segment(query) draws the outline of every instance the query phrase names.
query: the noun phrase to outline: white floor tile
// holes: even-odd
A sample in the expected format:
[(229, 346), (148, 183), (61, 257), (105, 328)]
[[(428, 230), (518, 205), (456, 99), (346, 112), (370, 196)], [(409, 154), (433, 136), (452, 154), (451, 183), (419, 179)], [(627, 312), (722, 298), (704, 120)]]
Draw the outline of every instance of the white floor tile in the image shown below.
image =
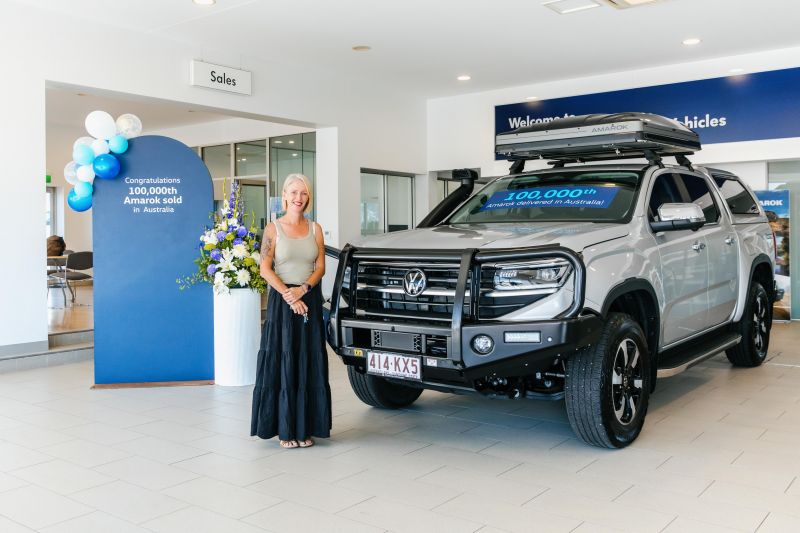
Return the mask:
[(81, 439), (103, 445), (109, 446), (140, 438), (144, 435), (131, 430), (119, 428), (98, 422), (90, 422), (69, 427), (62, 430), (63, 433)]
[(52, 460), (52, 456), (14, 444), (0, 441), (0, 472), (4, 472)]
[(95, 470), (114, 479), (121, 480), (146, 489), (157, 491), (174, 486), (199, 477), (197, 474), (139, 456), (133, 456), (96, 467)]
[(135, 524), (140, 524), (188, 506), (188, 504), (157, 492), (144, 489), (122, 481), (118, 481), (111, 484), (90, 489), (71, 495), (72, 499), (119, 518)]
[(124, 442), (115, 446), (116, 449), (125, 451), (129, 454), (147, 458), (166, 464), (178, 462), (205, 454), (208, 451), (196, 447), (180, 444), (170, 441), (153, 437), (144, 437), (139, 439)]
[(320, 511), (306, 506), (290, 502), (285, 502), (254, 514), (243, 519), (243, 521), (277, 533), (292, 531), (304, 532), (345, 533), (383, 533), (385, 528), (374, 526), (339, 515)]
[[(476, 521), (426, 510), (377, 497), (375, 497), (339, 513), (341, 516), (373, 525), (377, 527), (399, 533), (472, 533), (485, 524), (481, 521)], [(573, 526), (577, 525), (577, 521)]]
[(248, 462), (211, 452), (204, 455), (172, 464), (171, 466), (177, 468), (200, 475), (212, 478), (239, 486), (247, 486), (282, 473), (266, 465), (263, 460)]
[(85, 467), (90, 468), (121, 459), (129, 456), (130, 454), (114, 448), (94, 443), (80, 439), (76, 439), (62, 443), (42, 448), (42, 452), (47, 454), (76, 464)]
[(34, 529), (38, 529), (93, 512), (92, 508), (44, 489), (32, 485), (0, 493), (0, 514), (20, 524)]
[(234, 519), (197, 507), (189, 507), (145, 523), (144, 526), (157, 533), (265, 533), (264, 529), (247, 524), (239, 520)]
[(42, 529), (41, 533), (150, 533), (150, 531), (126, 521), (98, 511), (59, 523)]
[(281, 451), (283, 451), (271, 442), (266, 442), (255, 437), (249, 438), (241, 438), (228, 435), (222, 435), (218, 434), (213, 436), (192, 441), (188, 444), (194, 447), (203, 450), (203, 453), (214, 452), (245, 461), (250, 461), (262, 458)]
[(337, 487), (309, 478), (293, 474), (281, 474), (252, 485), (247, 488), (271, 496), (276, 499), (289, 501), (311, 507), (329, 513), (336, 513), (370, 498), (369, 494), (341, 487)]
[[(280, 503), (284, 500), (258, 491), (239, 487), (218, 480), (202, 477), (161, 491), (165, 494), (194, 505), (235, 519), (239, 519)], [(287, 487), (288, 490), (296, 490), (296, 487)]]
[(3, 516), (0, 516), (0, 530), (4, 533), (35, 533), (35, 530), (31, 529), (9, 519)]
[(66, 495), (93, 487), (113, 482), (114, 478), (103, 475), (91, 469), (83, 467), (59, 459), (12, 471), (13, 475), (26, 481), (62, 495)]

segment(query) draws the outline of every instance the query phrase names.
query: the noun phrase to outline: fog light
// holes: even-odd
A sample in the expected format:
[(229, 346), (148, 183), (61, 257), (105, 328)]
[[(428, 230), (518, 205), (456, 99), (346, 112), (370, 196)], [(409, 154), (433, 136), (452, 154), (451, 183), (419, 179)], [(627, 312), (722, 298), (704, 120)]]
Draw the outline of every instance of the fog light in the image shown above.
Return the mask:
[(490, 336), (483, 334), (478, 335), (472, 339), (472, 347), (475, 352), (482, 355), (486, 355), (492, 351), (494, 346), (494, 342)]
[(504, 332), (504, 341), (507, 343), (541, 343), (541, 333), (538, 331), (533, 331), (531, 332)]

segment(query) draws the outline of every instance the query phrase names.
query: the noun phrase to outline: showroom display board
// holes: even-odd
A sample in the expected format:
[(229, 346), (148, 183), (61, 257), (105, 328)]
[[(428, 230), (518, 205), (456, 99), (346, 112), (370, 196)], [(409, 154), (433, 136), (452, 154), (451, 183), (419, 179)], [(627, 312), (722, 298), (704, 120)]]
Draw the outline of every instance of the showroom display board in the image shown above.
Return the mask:
[(198, 234), (208, 222), (213, 206), (212, 181), (206, 166), (193, 150), (176, 140), (160, 136), (142, 136), (131, 140), (128, 150), (121, 159), (122, 167), (116, 180), (95, 180), (93, 215), (94, 269), (94, 334), (95, 384), (100, 385), (131, 383), (202, 382), (214, 379), (212, 290), (206, 283), (181, 290), (175, 280), (191, 271), (197, 254)]
[(775, 301), (773, 309), (773, 319), (778, 320), (791, 320), (791, 289), (790, 248), (790, 221), (791, 217), (790, 200), (790, 190), (760, 190), (754, 191), (758, 200), (765, 212), (775, 237), (776, 249), (775, 279), (779, 290), (784, 290), (783, 297), (779, 300)]
[(800, 68), (778, 70), (647, 87), (495, 106), (495, 136), (515, 129), (567, 116), (599, 113), (642, 112), (657, 114), (678, 120), (697, 132), (703, 144), (800, 137), (800, 107), (795, 104), (800, 83)]

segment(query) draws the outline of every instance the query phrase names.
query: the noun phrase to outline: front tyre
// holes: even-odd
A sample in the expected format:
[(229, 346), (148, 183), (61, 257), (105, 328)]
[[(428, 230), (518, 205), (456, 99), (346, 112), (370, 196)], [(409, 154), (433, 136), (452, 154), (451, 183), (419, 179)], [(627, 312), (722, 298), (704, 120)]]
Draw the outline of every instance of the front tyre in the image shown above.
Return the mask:
[(625, 313), (610, 313), (598, 342), (577, 352), (566, 361), (565, 396), (567, 413), (571, 426), (580, 439), (591, 445), (608, 448), (622, 448), (633, 442), (641, 431), (647, 410), (651, 385), (650, 359), (644, 334), (639, 324)]
[(745, 309), (741, 320), (732, 326), (734, 332), (741, 335), (741, 342), (732, 348), (726, 350), (726, 356), (733, 365), (739, 367), (755, 367), (761, 365), (766, 358), (769, 344), (769, 340), (772, 321), (772, 306), (766, 291), (759, 282), (753, 281), (750, 288)]
[(370, 406), (388, 409), (395, 409), (405, 407), (413, 403), (422, 394), (422, 389), (405, 386), (390, 382), (382, 378), (364, 373), (360, 373), (354, 366), (347, 366), (348, 376), (351, 386), (356, 395), (361, 401)]

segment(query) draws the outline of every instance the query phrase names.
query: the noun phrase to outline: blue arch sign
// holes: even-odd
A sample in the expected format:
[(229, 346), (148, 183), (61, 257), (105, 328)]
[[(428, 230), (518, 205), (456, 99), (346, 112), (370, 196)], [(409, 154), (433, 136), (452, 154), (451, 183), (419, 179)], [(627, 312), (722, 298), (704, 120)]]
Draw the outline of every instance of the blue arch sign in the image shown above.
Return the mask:
[(131, 140), (128, 151), (120, 157), (122, 168), (116, 180), (95, 180), (93, 207), (95, 360), (95, 384), (139, 383), (214, 380), (213, 344), (213, 305), (211, 288), (203, 285), (180, 291), (175, 279), (191, 272), (197, 253), (198, 238), (213, 208), (212, 182), (206, 166), (194, 151), (176, 140), (160, 136), (143, 136)]
[(796, 137), (800, 137), (800, 68), (787, 69), (646, 87), (584, 95), (495, 106), (495, 134), (504, 133), (518, 128), (567, 116), (597, 113), (638, 112), (654, 113), (678, 120), (697, 132), (702, 143), (706, 144)]

